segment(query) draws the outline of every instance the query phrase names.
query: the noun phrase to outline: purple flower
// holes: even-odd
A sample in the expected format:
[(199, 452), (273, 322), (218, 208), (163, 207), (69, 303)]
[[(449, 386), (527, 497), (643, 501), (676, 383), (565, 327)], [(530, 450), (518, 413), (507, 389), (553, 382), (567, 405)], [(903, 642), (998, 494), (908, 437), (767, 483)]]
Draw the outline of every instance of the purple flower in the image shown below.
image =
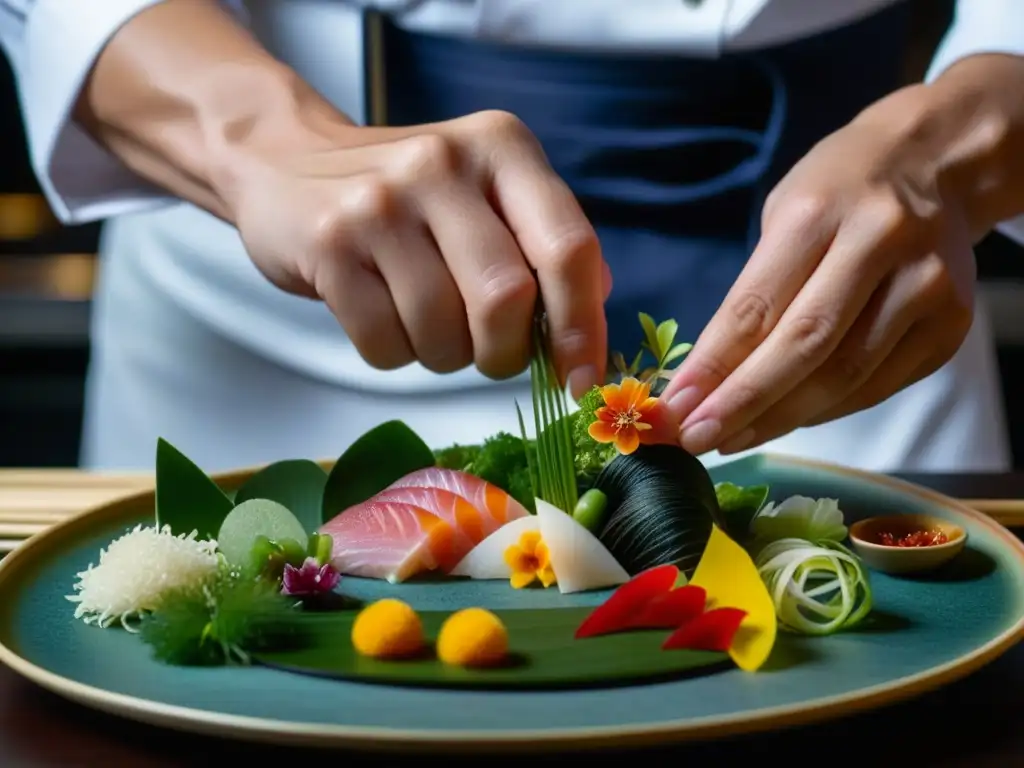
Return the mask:
[(339, 583), (341, 575), (333, 566), (328, 563), (321, 566), (315, 558), (307, 557), (299, 569), (287, 563), (284, 568), (282, 594), (290, 596), (312, 596), (331, 592)]

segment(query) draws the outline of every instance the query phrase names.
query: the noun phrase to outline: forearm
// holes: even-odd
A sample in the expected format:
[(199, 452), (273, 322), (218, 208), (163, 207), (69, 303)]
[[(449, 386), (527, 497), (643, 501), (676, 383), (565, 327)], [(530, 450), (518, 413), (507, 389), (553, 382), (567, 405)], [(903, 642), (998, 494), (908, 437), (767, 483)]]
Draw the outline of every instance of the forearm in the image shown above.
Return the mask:
[(940, 178), (961, 197), (968, 220), (979, 237), (1001, 222), (1024, 213), (1024, 57), (998, 54), (968, 56), (950, 68), (931, 85), (936, 111), (959, 116), (954, 140), (948, 143), (943, 154)]
[(352, 123), (329, 105), (290, 69), (275, 59), (214, 0), (168, 0), (136, 16), (115, 35), (99, 57), (76, 106), (75, 119), (132, 170), (173, 193), (231, 222), (237, 166), (257, 146), (309, 138), (327, 143), (331, 131)]

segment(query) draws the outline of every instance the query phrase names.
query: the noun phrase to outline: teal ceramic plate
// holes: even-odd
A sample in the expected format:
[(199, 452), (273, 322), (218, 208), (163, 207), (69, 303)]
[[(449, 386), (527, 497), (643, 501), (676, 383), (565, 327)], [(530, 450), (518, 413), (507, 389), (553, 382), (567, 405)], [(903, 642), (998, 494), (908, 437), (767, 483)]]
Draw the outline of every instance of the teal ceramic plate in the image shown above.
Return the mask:
[[(42, 686), (85, 705), (143, 721), (200, 732), (295, 744), (448, 751), (545, 751), (710, 738), (840, 716), (921, 693), (965, 675), (998, 656), (1024, 635), (1024, 544), (988, 518), (936, 493), (880, 476), (774, 456), (755, 456), (713, 468), (715, 481), (771, 485), (773, 500), (794, 494), (838, 498), (849, 522), (884, 513), (924, 513), (948, 519), (968, 530), (968, 550), (945, 571), (926, 580), (902, 580), (872, 573), (877, 608), (873, 627), (822, 639), (782, 638), (767, 669), (752, 675), (734, 669), (689, 679), (599, 690), (535, 691), (424, 690), (306, 677), (266, 668), (195, 669), (163, 666), (151, 659), (143, 643), (121, 631), (94, 629), (73, 619), (73, 605), (65, 600), (77, 573), (94, 560), (99, 549), (131, 525), (152, 520), (153, 494), (147, 493), (87, 512), (29, 541), (0, 564), (0, 660)], [(422, 608), (446, 607), (465, 601), (541, 600), (581, 604), (595, 596), (571, 599), (550, 593), (516, 593), (482, 583), (399, 587), (404, 597)], [(352, 580), (364, 597), (388, 587)], [(226, 487), (238, 486), (247, 472), (217, 478)]]

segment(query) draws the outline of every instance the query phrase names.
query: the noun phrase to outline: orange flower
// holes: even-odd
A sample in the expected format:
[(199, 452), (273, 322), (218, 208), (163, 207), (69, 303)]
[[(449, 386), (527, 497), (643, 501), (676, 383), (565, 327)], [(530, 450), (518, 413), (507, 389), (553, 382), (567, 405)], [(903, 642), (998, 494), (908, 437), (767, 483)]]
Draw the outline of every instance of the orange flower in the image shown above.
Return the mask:
[(597, 419), (589, 426), (588, 432), (595, 441), (602, 443), (613, 443), (621, 454), (631, 454), (642, 444), (649, 444), (657, 440), (653, 430), (658, 417), (658, 399), (650, 396), (650, 385), (632, 377), (622, 379), (621, 385), (609, 384), (600, 389), (605, 405), (596, 410)]
[(549, 550), (538, 531), (526, 531), (520, 536), (519, 543), (509, 546), (504, 554), (504, 558), (511, 571), (511, 586), (516, 589), (524, 588), (538, 579), (546, 589), (556, 582), (556, 578), (551, 563)]

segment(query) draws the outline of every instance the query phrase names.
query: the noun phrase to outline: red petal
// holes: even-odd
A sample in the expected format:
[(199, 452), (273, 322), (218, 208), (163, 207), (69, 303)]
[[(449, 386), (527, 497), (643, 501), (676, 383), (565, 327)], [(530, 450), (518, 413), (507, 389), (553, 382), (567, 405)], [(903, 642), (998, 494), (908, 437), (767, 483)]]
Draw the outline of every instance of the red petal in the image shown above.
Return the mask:
[(630, 624), (633, 629), (675, 629), (693, 620), (704, 612), (706, 600), (706, 593), (703, 587), (689, 585), (655, 596), (637, 612)]
[(656, 567), (643, 572), (621, 586), (601, 605), (596, 608), (584, 621), (576, 631), (575, 637), (579, 639), (617, 632), (629, 628), (639, 609), (648, 604), (652, 599), (666, 594), (672, 590), (678, 578), (679, 572), (675, 565), (665, 565)]
[(729, 648), (747, 612), (736, 608), (719, 608), (707, 612), (678, 628), (662, 645), (663, 650), (681, 649), (726, 652)]

